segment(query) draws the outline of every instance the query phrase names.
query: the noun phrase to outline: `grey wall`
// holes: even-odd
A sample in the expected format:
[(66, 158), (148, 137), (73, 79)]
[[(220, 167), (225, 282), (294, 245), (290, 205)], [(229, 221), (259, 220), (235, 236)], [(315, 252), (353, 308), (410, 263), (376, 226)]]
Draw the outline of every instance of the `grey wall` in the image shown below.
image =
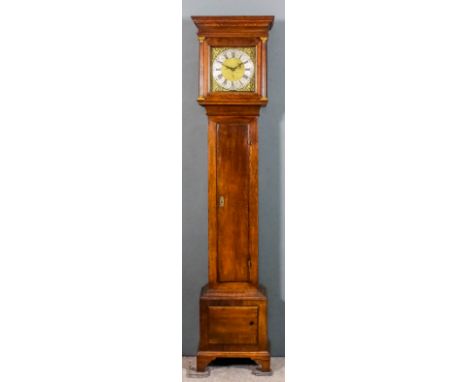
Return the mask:
[(182, 239), (183, 259), (183, 294), (182, 298), (183, 326), (183, 338), (182, 351), (184, 355), (195, 355), (197, 350), (199, 330), (198, 323), (199, 316), (198, 303), (200, 289), (207, 281), (207, 250), (207, 119), (204, 109), (195, 102), (198, 95), (198, 41), (196, 37), (197, 29), (189, 17), (193, 15), (275, 15), (275, 20), (268, 43), (268, 87), (269, 105), (261, 110), (259, 125), (259, 271), (260, 283), (266, 286), (269, 300), (269, 332), (272, 356), (284, 356), (284, 326), (285, 322), (284, 297), (284, 78), (284, 27), (284, 0), (239, 0), (235, 1), (219, 0), (183, 0), (183, 28), (182, 35), (183, 122), (183, 194), (183, 235)]

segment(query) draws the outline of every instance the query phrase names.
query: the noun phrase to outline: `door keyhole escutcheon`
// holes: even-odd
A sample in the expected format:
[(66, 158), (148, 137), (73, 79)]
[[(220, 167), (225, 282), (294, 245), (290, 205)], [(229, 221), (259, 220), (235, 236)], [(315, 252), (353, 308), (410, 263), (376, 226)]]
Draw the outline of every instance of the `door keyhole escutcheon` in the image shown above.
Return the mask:
[(219, 201), (219, 207), (224, 207), (224, 197), (222, 196), (220, 196)]

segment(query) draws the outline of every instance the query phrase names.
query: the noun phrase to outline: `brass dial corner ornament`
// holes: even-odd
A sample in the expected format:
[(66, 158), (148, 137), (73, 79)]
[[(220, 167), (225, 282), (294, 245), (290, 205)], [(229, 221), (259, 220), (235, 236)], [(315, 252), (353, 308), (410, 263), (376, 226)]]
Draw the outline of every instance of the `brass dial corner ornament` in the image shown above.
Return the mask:
[(255, 47), (224, 48), (214, 47), (211, 50), (211, 79), (210, 83), (212, 92), (228, 91), (235, 92), (251, 92), (255, 91), (255, 71), (256, 51)]

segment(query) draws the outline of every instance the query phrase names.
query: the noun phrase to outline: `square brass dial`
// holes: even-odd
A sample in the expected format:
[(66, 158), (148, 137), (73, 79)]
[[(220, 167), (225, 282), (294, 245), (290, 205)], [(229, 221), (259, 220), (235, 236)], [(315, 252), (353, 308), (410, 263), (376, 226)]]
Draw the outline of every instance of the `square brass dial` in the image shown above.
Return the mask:
[(256, 47), (211, 47), (210, 56), (210, 92), (256, 92)]

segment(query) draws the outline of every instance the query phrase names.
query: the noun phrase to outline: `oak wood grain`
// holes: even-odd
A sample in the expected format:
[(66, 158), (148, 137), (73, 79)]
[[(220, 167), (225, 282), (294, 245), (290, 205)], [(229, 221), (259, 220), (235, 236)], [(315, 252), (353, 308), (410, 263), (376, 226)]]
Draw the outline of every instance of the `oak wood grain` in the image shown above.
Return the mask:
[[(269, 30), (273, 23), (273, 16), (195, 16), (191, 17), (198, 28), (199, 45), (199, 104), (205, 107), (208, 120), (208, 283), (203, 287), (200, 296), (200, 339), (197, 357), (197, 369), (202, 372), (212, 360), (219, 357), (240, 358), (248, 357), (260, 364), (262, 371), (270, 371), (267, 310), (268, 302), (265, 290), (258, 284), (258, 118), (261, 108), (267, 104), (267, 58), (266, 44)], [(254, 92), (209, 92), (211, 47), (237, 47), (256, 47), (256, 83)]]
[(208, 309), (208, 340), (209, 344), (237, 344), (256, 345), (258, 341), (258, 306), (209, 306)]
[(250, 282), (251, 260), (249, 250), (249, 155), (249, 124), (236, 123), (217, 123), (217, 171), (216, 175), (218, 208), (217, 209), (217, 232), (218, 236), (217, 249), (218, 282)]

